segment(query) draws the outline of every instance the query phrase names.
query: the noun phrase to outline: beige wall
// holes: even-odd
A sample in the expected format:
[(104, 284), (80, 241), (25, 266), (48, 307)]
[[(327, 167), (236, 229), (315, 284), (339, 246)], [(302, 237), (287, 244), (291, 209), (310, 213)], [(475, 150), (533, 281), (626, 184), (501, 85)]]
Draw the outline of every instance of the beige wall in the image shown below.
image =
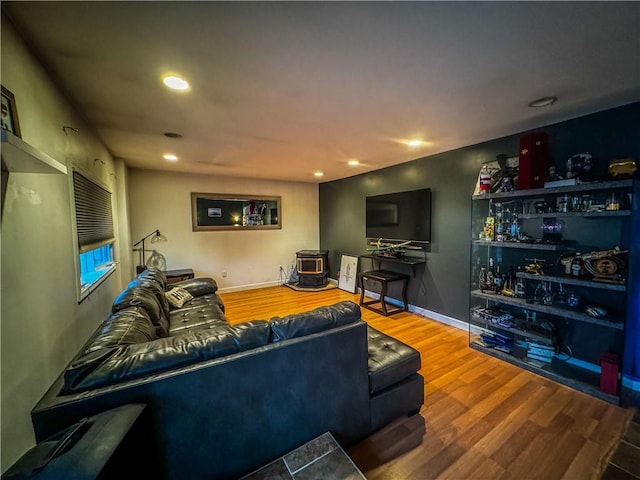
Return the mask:
[[(129, 265), (121, 265), (111, 277), (79, 305), (76, 298), (76, 275), (70, 175), (13, 173), (9, 175), (1, 221), (1, 309), (0, 326), (1, 348), (1, 468), (3, 472), (35, 443), (29, 414), (31, 409), (105, 316), (122, 285), (121, 272), (130, 270)], [(67, 166), (76, 165), (91, 177), (110, 187), (113, 193), (116, 226), (119, 236), (116, 245), (116, 256), (128, 242), (128, 221), (126, 217), (125, 167), (121, 164), (114, 164), (110, 155), (70, 106), (3, 16), (1, 41), (2, 85), (14, 93), (21, 127), (23, 140)], [(64, 135), (63, 125), (75, 126), (80, 132)]]
[[(167, 243), (146, 244), (146, 248), (154, 248), (166, 258), (167, 269), (193, 268), (197, 275), (214, 277), (222, 292), (278, 284), (280, 265), (287, 271), (294, 264), (296, 251), (304, 249), (317, 249), (319, 244), (318, 209), (318, 186), (314, 184), (184, 174), (133, 169), (129, 173), (129, 185), (131, 228), (131, 237), (134, 242), (158, 228), (167, 239)], [(250, 194), (282, 197), (282, 230), (277, 230), (192, 232), (190, 192)], [(227, 271), (227, 278), (222, 277), (222, 271)], [(137, 254), (134, 258), (137, 265)]]

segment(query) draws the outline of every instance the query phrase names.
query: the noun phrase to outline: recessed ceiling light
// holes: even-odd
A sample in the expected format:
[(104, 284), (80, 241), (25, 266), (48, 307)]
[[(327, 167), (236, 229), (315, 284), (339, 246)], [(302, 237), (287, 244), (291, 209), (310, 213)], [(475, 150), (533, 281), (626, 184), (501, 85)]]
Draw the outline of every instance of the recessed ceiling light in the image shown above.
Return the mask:
[(322, 177), (324, 175), (323, 172), (319, 171), (315, 171), (317, 172), (314, 172), (314, 176), (320, 178), (318, 177)]
[(168, 154), (164, 154), (163, 157), (165, 160), (172, 161), (177, 161), (178, 159), (178, 157), (174, 154), (166, 153)]
[(181, 77), (176, 75), (167, 75), (162, 78), (163, 83), (168, 87), (175, 90), (184, 91), (189, 89), (190, 87), (189, 83)]
[(529, 107), (533, 107), (535, 108), (539, 107), (543, 107), (551, 105), (557, 101), (559, 99), (555, 96), (547, 96), (549, 97), (544, 97), (533, 101), (528, 104)]
[(406, 142), (406, 145), (410, 147), (417, 147), (422, 145), (423, 143), (423, 141), (419, 140), (410, 140)]
[(352, 159), (348, 161), (348, 165), (351, 166), (356, 166), (360, 164), (360, 162), (356, 159)]

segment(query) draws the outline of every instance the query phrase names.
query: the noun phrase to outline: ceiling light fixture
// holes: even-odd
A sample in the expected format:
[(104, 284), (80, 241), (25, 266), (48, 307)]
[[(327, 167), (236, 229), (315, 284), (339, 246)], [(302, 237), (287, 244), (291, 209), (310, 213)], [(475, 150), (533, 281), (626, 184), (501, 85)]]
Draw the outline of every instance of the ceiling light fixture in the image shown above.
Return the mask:
[(315, 171), (317, 172), (314, 172), (314, 176), (319, 178), (323, 176), (324, 175), (323, 172), (319, 171)]
[(360, 162), (356, 159), (352, 159), (348, 161), (348, 165), (351, 166), (356, 166), (360, 164)]
[(164, 154), (163, 157), (165, 160), (172, 161), (177, 161), (178, 159), (178, 157), (174, 154), (166, 153), (168, 154)]
[(533, 101), (528, 104), (529, 107), (531, 107), (535, 108), (548, 106), (553, 104), (559, 99), (555, 96), (547, 96), (549, 97), (544, 97)]
[(424, 143), (420, 140), (411, 140), (406, 142), (406, 145), (410, 147), (418, 147), (422, 145)]
[(184, 91), (189, 89), (190, 87), (189, 83), (181, 77), (176, 75), (167, 75), (162, 78), (163, 83), (168, 87), (174, 90)]

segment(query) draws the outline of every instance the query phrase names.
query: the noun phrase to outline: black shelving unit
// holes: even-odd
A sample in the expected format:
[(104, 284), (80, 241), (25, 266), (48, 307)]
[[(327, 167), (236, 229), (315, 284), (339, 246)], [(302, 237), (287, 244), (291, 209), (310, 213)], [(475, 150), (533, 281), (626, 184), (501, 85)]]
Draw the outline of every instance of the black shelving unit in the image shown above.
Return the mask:
[[(471, 283), (470, 288), (469, 343), (472, 348), (609, 402), (621, 405), (624, 394), (620, 375), (616, 394), (600, 390), (599, 360), (603, 354), (616, 354), (619, 359), (619, 371), (623, 372), (626, 324), (636, 322), (634, 301), (630, 292), (637, 291), (639, 259), (637, 251), (639, 222), (639, 181), (627, 180), (585, 183), (568, 186), (474, 195), (472, 199)], [(596, 281), (589, 275), (578, 277), (561, 273), (560, 260), (562, 256), (616, 248), (633, 251), (624, 256), (625, 268), (622, 280)], [(513, 267), (514, 278), (525, 282), (527, 287), (523, 296), (506, 295), (480, 287), (479, 275), (482, 266), (488, 269), (490, 258), (506, 272)], [(525, 236), (526, 240), (483, 238), (485, 219), (496, 205), (508, 207), (509, 220), (541, 237)], [(599, 200), (613, 193), (621, 200), (618, 210), (602, 208), (597, 201), (595, 207), (577, 211), (553, 211), (562, 196), (588, 196)], [(534, 297), (534, 291), (539, 284), (556, 294), (562, 286), (563, 294), (572, 291), (582, 302), (572, 308), (565, 303), (545, 303)], [(479, 318), (472, 313), (478, 307), (512, 315), (514, 326), (499, 325)], [(535, 355), (527, 356), (527, 351), (509, 346), (537, 344), (556, 349), (554, 355), (546, 361), (535, 361)], [(561, 220), (564, 229), (562, 239), (555, 242), (542, 238), (542, 226), (549, 219)], [(548, 335), (516, 327), (526, 315), (527, 320), (553, 326), (553, 335)], [(524, 271), (524, 266), (532, 261), (540, 262), (545, 271), (540, 275)], [(496, 346), (483, 340), (492, 335), (508, 340), (507, 346)], [(583, 307), (593, 303), (604, 310), (594, 317), (594, 311)], [(533, 212), (534, 202), (544, 202), (545, 210)]]

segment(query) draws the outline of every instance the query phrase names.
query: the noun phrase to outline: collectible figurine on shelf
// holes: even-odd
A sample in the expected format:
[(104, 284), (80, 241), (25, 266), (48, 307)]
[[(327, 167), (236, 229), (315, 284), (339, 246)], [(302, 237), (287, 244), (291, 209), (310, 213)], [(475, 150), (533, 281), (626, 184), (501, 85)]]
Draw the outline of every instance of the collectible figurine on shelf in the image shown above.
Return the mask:
[(581, 256), (586, 270), (593, 276), (593, 280), (598, 281), (612, 283), (624, 283), (625, 279), (623, 274), (626, 266), (624, 259), (624, 254), (628, 253), (628, 250), (622, 250), (616, 246), (615, 248), (608, 250), (594, 251)]
[(486, 265), (482, 264), (479, 275), (479, 288), (481, 292), (496, 293), (501, 293), (504, 280), (499, 267), (495, 268), (494, 265), (494, 258), (489, 258), (489, 268), (487, 269)]
[(493, 279), (487, 270), (486, 265), (482, 265), (479, 276), (479, 288), (481, 292), (493, 292), (494, 286)]
[(481, 239), (487, 241), (493, 241), (495, 237), (495, 217), (490, 216), (486, 217)]
[[(521, 277), (517, 277), (517, 278), (514, 289), (514, 296), (517, 298), (524, 298), (526, 294), (526, 285), (525, 280)], [(522, 267), (518, 266), (518, 272), (521, 272), (521, 268)]]
[(587, 152), (583, 153), (577, 154), (566, 160), (566, 174), (567, 178), (577, 178), (581, 180), (589, 180), (592, 174), (593, 174), (594, 160), (591, 154)]
[(531, 259), (526, 259), (532, 262), (527, 264), (524, 269), (525, 272), (530, 274), (537, 275), (543, 275), (544, 273), (542, 264), (544, 263), (544, 260), (535, 258)]
[(579, 306), (580, 302), (580, 296), (574, 292), (572, 291), (571, 291), (568, 296), (567, 301), (567, 305), (572, 308), (576, 308)]
[(571, 268), (570, 266), (571, 276), (582, 277), (586, 274), (586, 270), (580, 253), (576, 253), (571, 262)]
[(615, 179), (630, 178), (634, 176), (638, 170), (635, 159), (628, 157), (630, 158), (618, 159), (610, 161), (608, 168), (608, 175)]
[(499, 190), (501, 192), (509, 192), (513, 190), (514, 190), (513, 178), (509, 177), (504, 177), (501, 181), (500, 187)]
[(549, 174), (547, 178), (547, 182), (561, 180), (563, 179), (563, 177), (557, 174), (557, 170), (556, 166), (553, 165), (549, 167)]
[(515, 274), (513, 270), (513, 266), (510, 266), (508, 271), (504, 279), (502, 286), (501, 294), (505, 296), (511, 297), (515, 297), (515, 285), (516, 281)]
[(562, 283), (559, 283), (558, 291), (555, 297), (554, 298), (554, 302), (559, 305), (564, 306), (562, 305), (566, 305), (567, 301), (567, 294)]
[(516, 189), (518, 172), (518, 168), (517, 163), (518, 157), (509, 158), (506, 154), (501, 154), (496, 156), (496, 161), (499, 167), (499, 169), (492, 175), (491, 184), (491, 192), (495, 193), (498, 192), (508, 192)]

